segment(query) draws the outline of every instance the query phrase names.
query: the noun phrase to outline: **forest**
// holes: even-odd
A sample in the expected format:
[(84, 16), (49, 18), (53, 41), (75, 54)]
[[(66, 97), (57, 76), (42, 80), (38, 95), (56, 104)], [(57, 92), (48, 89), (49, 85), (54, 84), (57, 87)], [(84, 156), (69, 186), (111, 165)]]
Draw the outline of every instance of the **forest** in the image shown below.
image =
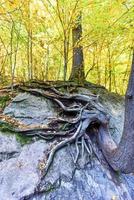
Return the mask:
[[(83, 65), (86, 80), (106, 87), (110, 91), (122, 94), (124, 94), (126, 89), (131, 63), (133, 43), (134, 21), (134, 9), (133, 0), (128, 1), (122, 0), (116, 0), (112, 1), (108, 0), (100, 1), (102, 0), (70, 0), (66, 1), (62, 0), (24, 0), (2, 0), (0, 4), (0, 47), (0, 85), (7, 85), (23, 81), (28, 81), (32, 79), (41, 80), (68, 80), (71, 72), (73, 60), (73, 46), (81, 46), (83, 50)], [(78, 20), (78, 16), (81, 17), (81, 32), (82, 32), (77, 41), (74, 42), (72, 37), (74, 28)]]
[(0, 116), (0, 200), (68, 200), (68, 198), (75, 200), (134, 200), (134, 194), (134, 0), (128, 0), (7, 0), (1, 0), (0, 5)]

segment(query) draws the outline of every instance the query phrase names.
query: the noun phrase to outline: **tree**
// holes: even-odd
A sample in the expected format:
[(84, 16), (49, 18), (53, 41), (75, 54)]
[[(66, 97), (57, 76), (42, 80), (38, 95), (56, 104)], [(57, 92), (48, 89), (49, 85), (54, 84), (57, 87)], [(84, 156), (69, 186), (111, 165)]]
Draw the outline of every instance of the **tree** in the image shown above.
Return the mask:
[[(68, 61), (69, 47), (70, 31), (70, 27), (67, 28), (66, 23), (66, 19), (64, 19), (66, 15), (64, 10), (62, 6), (61, 7), (61, 11), (60, 9), (59, 0), (55, 1), (57, 2), (57, 9), (58, 17), (62, 27), (63, 35), (63, 49), (64, 65), (64, 78), (63, 76), (64, 81), (66, 81), (67, 71), (68, 65)], [(61, 16), (61, 13), (63, 13), (64, 17)]]
[(125, 117), (123, 134), (120, 142), (118, 146), (111, 137), (108, 130), (108, 123), (106, 122), (102, 123), (100, 126), (98, 134), (99, 142), (100, 145), (102, 149), (104, 155), (106, 159), (113, 169), (117, 171), (121, 171), (125, 173), (129, 173), (134, 172), (134, 124), (134, 51), (133, 54), (133, 58), (131, 70), (129, 80), (128, 86), (125, 97)]
[(82, 23), (81, 25), (82, 16), (80, 12), (76, 18), (76, 20), (74, 26), (72, 30), (72, 36), (73, 50), (73, 54), (72, 69), (70, 77), (70, 80), (72, 80), (78, 83), (83, 83), (85, 81), (84, 66), (84, 65), (83, 48), (81, 44), (80, 45), (80, 41), (82, 37)]

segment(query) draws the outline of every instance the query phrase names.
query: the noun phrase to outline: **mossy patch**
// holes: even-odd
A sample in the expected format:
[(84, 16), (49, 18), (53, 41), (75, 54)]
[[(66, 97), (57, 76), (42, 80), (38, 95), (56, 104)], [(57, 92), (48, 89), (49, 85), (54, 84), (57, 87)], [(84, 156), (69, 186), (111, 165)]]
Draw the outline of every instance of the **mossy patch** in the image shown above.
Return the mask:
[(104, 101), (110, 102), (114, 104), (123, 103), (124, 101), (124, 97), (119, 94), (111, 92), (109, 92), (106, 88), (102, 86), (103, 87), (93, 84), (89, 83), (91, 84), (87, 84), (89, 85), (84, 87), (87, 89), (92, 93), (96, 95), (99, 95), (101, 103), (102, 102), (106, 102)]
[(11, 99), (10, 95), (6, 95), (4, 96), (0, 96), (0, 108), (3, 109), (4, 109), (7, 104)]
[(0, 121), (0, 130), (3, 134), (10, 135), (15, 135), (17, 141), (22, 145), (28, 144), (32, 142), (33, 140), (33, 138), (31, 137), (26, 136), (19, 133), (15, 132), (13, 126), (5, 122)]
[(6, 122), (0, 120), (0, 130), (3, 132), (9, 132), (7, 131), (13, 132), (13, 126), (9, 124)]
[(33, 141), (33, 137), (28, 136), (30, 137), (17, 133), (15, 133), (16, 139), (21, 145), (29, 144)]

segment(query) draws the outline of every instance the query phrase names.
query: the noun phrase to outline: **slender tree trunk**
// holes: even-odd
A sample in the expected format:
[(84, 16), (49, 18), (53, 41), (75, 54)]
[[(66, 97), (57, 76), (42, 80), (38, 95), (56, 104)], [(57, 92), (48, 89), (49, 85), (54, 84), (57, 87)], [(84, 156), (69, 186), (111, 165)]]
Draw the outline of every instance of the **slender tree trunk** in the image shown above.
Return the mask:
[(27, 28), (27, 62), (28, 74), (28, 78), (29, 80), (33, 79), (33, 33), (32, 28), (31, 17), (30, 2), (29, 0), (27, 3), (27, 19), (28, 17), (27, 22), (27, 26), (26, 24)]
[(119, 145), (116, 144), (111, 137), (108, 131), (108, 125), (107, 123), (100, 125), (98, 136), (99, 142), (105, 157), (113, 169), (117, 171), (121, 171), (125, 173), (129, 173), (134, 172), (134, 53), (133, 55), (133, 59), (132, 66), (130, 74), (128, 86), (125, 98), (125, 118), (123, 134), (120, 142)]
[(48, 43), (47, 48), (46, 60), (45, 67), (45, 80), (48, 81), (48, 77), (49, 65), (49, 60), (50, 48)]
[(32, 37), (33, 39), (33, 34), (31, 29), (30, 31), (30, 78), (33, 79), (33, 40)]
[(14, 34), (15, 26), (14, 22), (12, 22), (11, 32), (10, 47), (11, 48), (10, 53), (11, 54), (10, 57), (11, 75), (11, 89), (13, 92), (13, 86), (14, 82), (15, 74), (17, 59), (18, 50), (19, 44), (20, 31), (21, 27), (21, 23), (20, 22), (19, 32), (15, 33), (17, 34), (16, 45), (17, 46), (13, 45)]
[(64, 55), (64, 81), (66, 81), (67, 76), (68, 62), (69, 47), (70, 32), (70, 30), (68, 30), (64, 29), (64, 53), (63, 51)]
[(98, 58), (97, 57), (96, 63), (97, 71), (97, 75), (98, 77), (97, 80), (98, 78), (97, 83), (99, 86), (101, 83), (101, 76), (99, 64)]
[(124, 90), (124, 86), (127, 78), (129, 74), (129, 65), (131, 58), (132, 53), (132, 49), (131, 49), (128, 56), (128, 61), (125, 73), (124, 74), (123, 81), (122, 85), (123, 83), (123, 88)]
[(28, 78), (29, 80), (33, 79), (33, 52), (32, 54), (33, 50), (32, 33), (32, 30), (28, 30), (27, 43), (27, 60), (28, 74)]
[(29, 51), (30, 47), (30, 40), (29, 33), (28, 31), (27, 40), (27, 61), (28, 75), (28, 80), (30, 80), (30, 55)]
[[(69, 47), (70, 31), (70, 27), (66, 27), (67, 21), (66, 21), (68, 17), (67, 15), (66, 17), (66, 13), (64, 9), (63, 7), (62, 9), (62, 6), (60, 10), (59, 0), (57, 0), (56, 3), (57, 3), (57, 7), (58, 15), (63, 31), (64, 38), (63, 39), (63, 48), (64, 64), (64, 69), (63, 80), (66, 81), (67, 76), (68, 60)], [(63, 18), (62, 16), (63, 13)]]
[(105, 64), (105, 73), (104, 84), (106, 88), (107, 85), (107, 64)]
[(13, 93), (13, 89), (14, 75), (14, 70), (13, 57), (13, 43), (14, 29), (14, 24), (12, 21), (11, 32), (10, 45), (10, 61), (11, 75), (11, 90)]
[(67, 53), (68, 55), (67, 48), (67, 42), (66, 33), (64, 33), (64, 81), (66, 81), (67, 69), (67, 65), (68, 59), (67, 56), (68, 58)]
[(116, 77), (115, 66), (113, 66), (113, 71), (114, 75), (113, 73), (113, 80), (114, 90), (117, 94), (118, 93), (117, 88), (116, 81)]
[(72, 36), (73, 50), (73, 54), (72, 69), (70, 77), (70, 80), (74, 81), (78, 83), (83, 83), (85, 81), (84, 66), (83, 48), (80, 44), (80, 42), (79, 44), (81, 37), (82, 39), (82, 26), (81, 22), (82, 18), (81, 13), (77, 16), (76, 22), (75, 20), (75, 24), (72, 30)]
[[(62, 67), (62, 58), (61, 56), (60, 61), (59, 68), (57, 74), (57, 80), (61, 79), (60, 78), (60, 75)], [(61, 48), (62, 48), (62, 47), (61, 46)]]
[(112, 89), (112, 72), (111, 59), (111, 55), (110, 46), (108, 46), (108, 60), (109, 74), (109, 89), (110, 93)]

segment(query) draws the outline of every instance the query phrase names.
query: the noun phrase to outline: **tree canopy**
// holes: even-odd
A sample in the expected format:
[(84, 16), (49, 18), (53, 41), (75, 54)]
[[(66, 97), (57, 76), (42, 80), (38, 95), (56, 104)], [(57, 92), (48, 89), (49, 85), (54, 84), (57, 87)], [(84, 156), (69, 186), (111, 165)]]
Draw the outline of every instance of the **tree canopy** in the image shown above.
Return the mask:
[(76, 18), (81, 11), (82, 15), (82, 31), (83, 33), (77, 45), (83, 47), (85, 76), (86, 80), (103, 85), (111, 91), (112, 91), (124, 94), (127, 84), (130, 70), (134, 37), (134, 4), (133, 0), (115, 0), (111, 1), (107, 0), (102, 1), (100, 0), (67, 0), (69, 1), (61, 0), (24, 0), (1, 0), (0, 7), (0, 47), (0, 84), (4, 84), (15, 83), (21, 81), (27, 81), (31, 79), (46, 80), (64, 80), (68, 80), (70, 76), (72, 65), (73, 48), (72, 45), (72, 30), (75, 26)]

